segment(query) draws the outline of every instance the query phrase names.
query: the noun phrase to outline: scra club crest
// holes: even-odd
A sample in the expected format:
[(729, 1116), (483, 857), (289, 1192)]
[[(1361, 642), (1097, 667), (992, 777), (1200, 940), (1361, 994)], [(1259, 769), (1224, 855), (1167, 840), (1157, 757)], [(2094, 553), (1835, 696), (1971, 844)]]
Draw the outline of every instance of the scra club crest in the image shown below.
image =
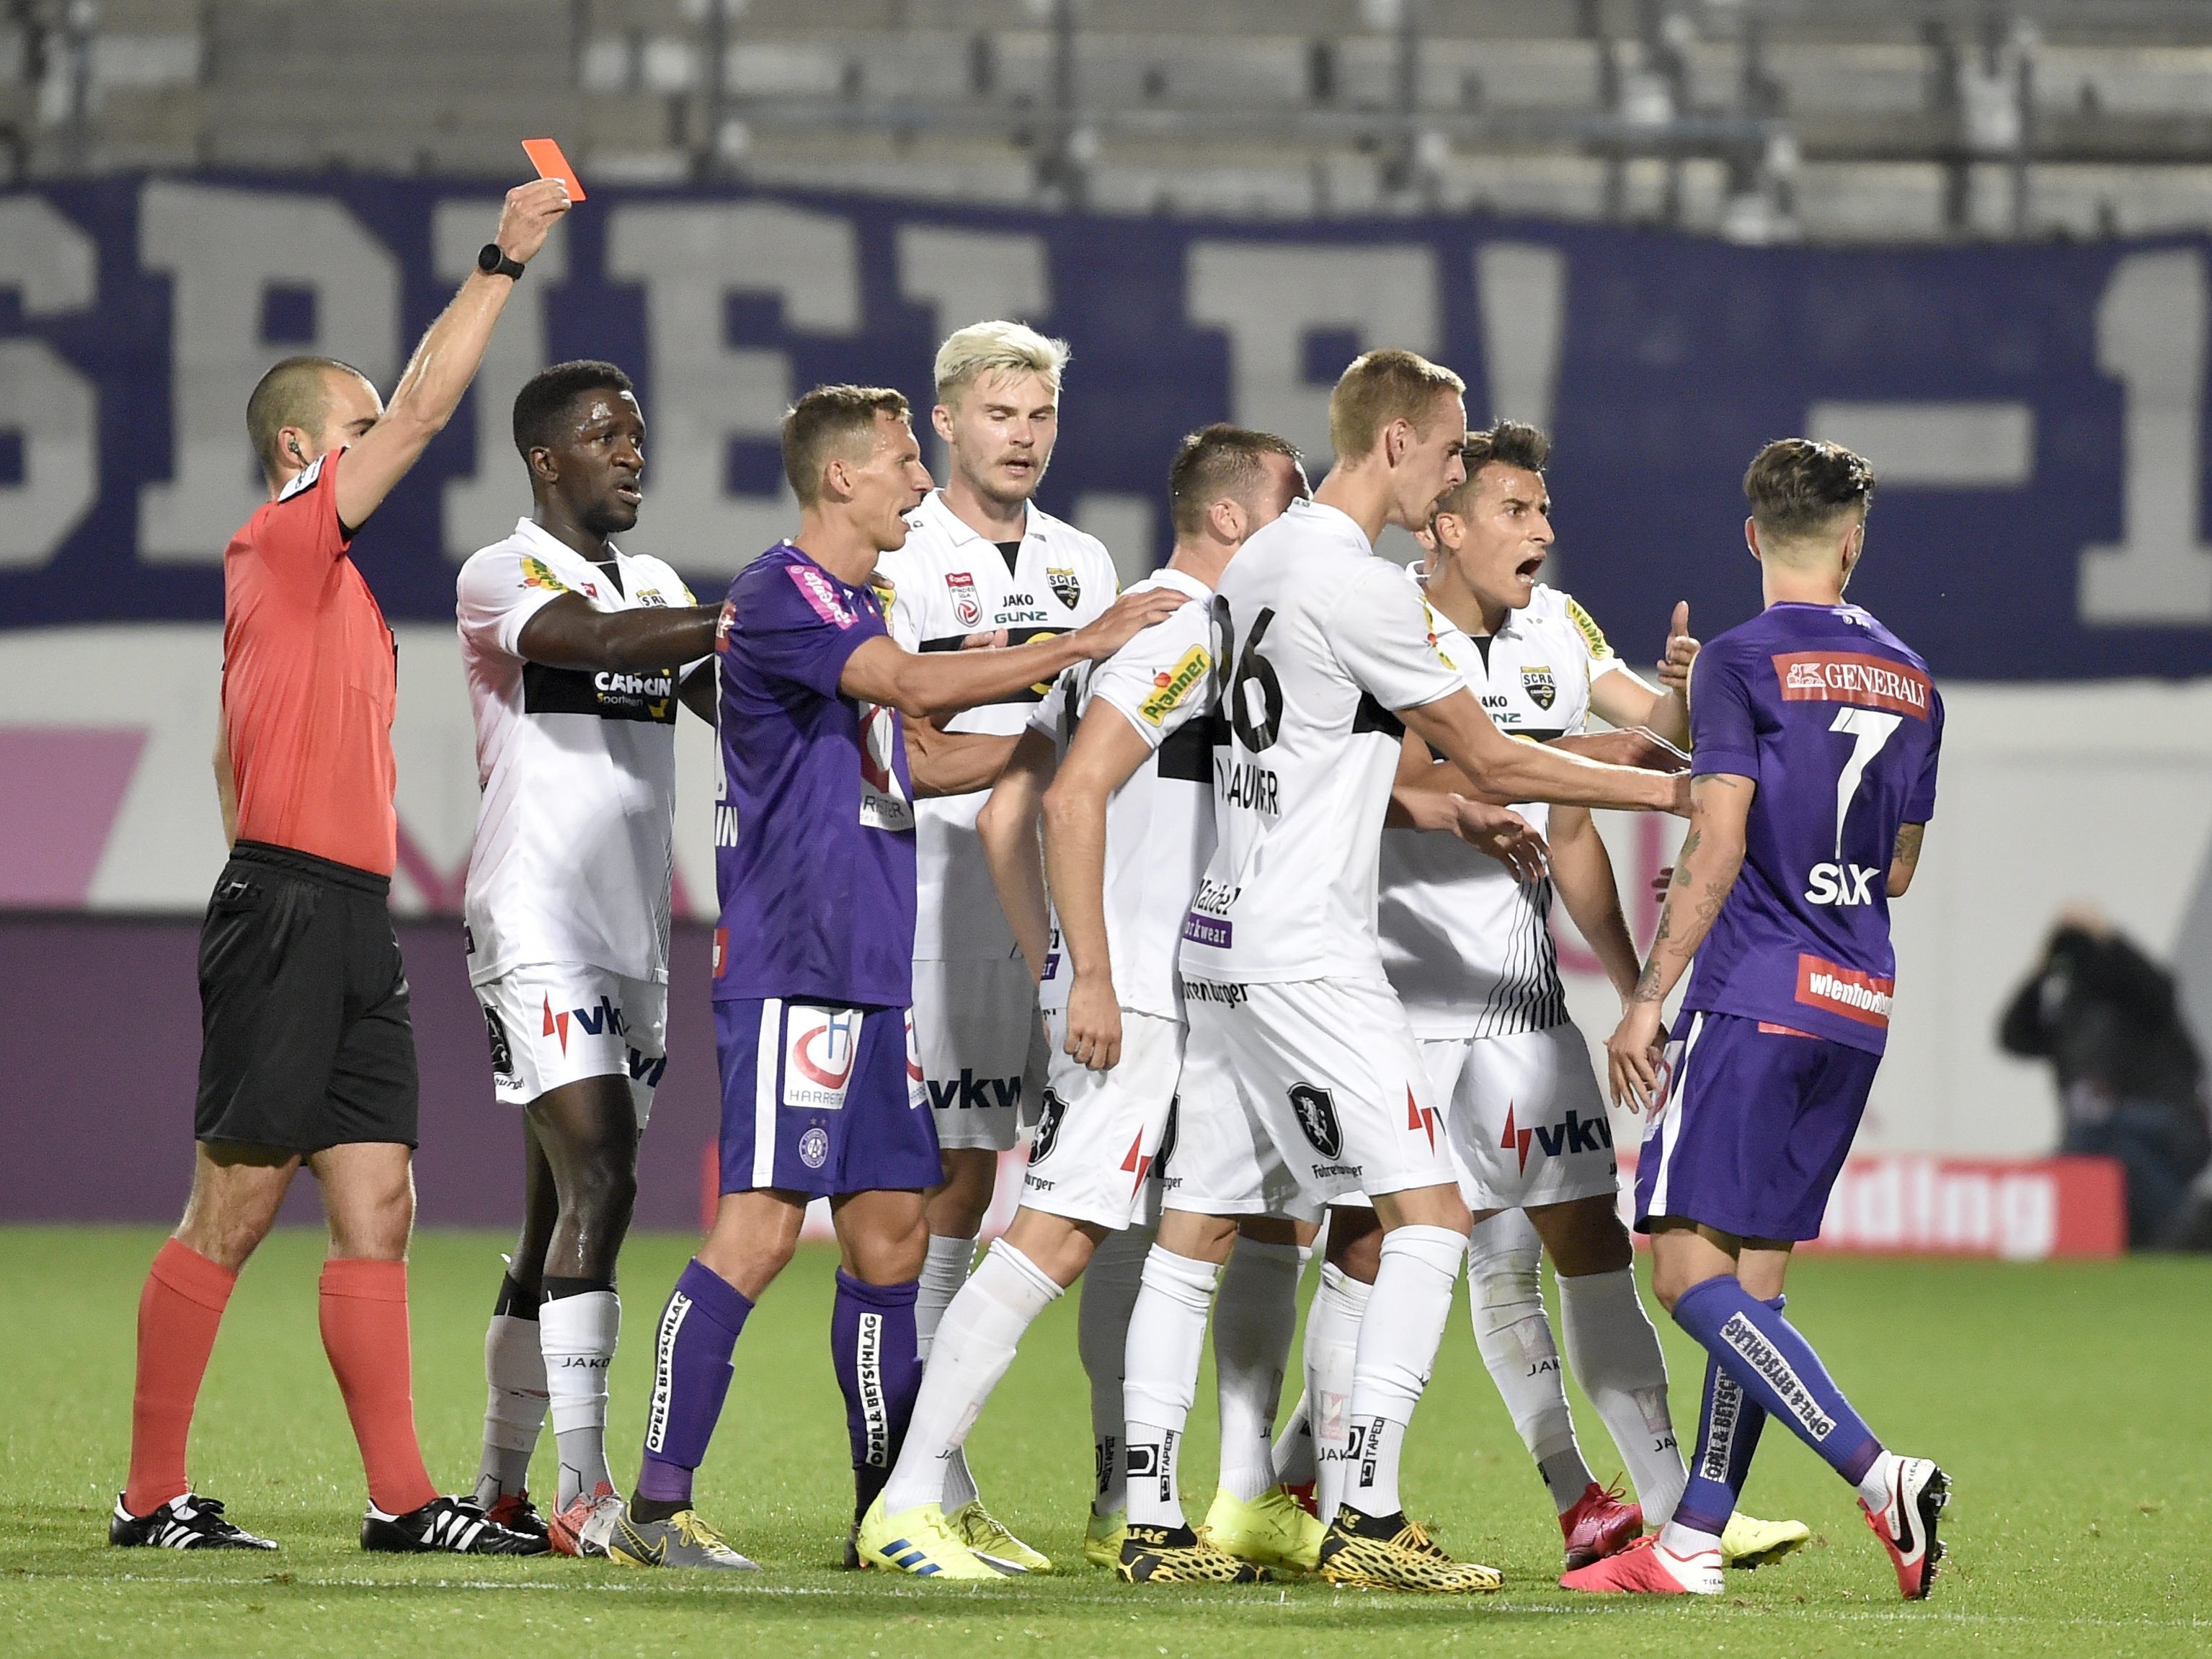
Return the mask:
[(1521, 672), (1525, 691), (1540, 710), (1548, 711), (1553, 707), (1557, 694), (1557, 684), (1552, 671), (1547, 666), (1524, 666)]
[(947, 573), (945, 579), (956, 618), (963, 628), (974, 628), (981, 621), (982, 611), (974, 578), (969, 573)]
[(1079, 605), (1081, 588), (1077, 574), (1073, 568), (1048, 567), (1046, 573), (1048, 586), (1064, 606), (1072, 610)]

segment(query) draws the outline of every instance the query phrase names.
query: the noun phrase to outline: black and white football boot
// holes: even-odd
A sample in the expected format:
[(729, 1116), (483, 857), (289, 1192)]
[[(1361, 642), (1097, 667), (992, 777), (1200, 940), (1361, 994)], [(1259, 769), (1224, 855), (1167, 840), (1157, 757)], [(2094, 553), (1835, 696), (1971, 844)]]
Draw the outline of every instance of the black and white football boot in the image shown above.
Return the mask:
[(209, 1548), (273, 1551), (280, 1547), (276, 1542), (249, 1534), (223, 1518), (224, 1504), (189, 1492), (165, 1503), (144, 1517), (131, 1516), (125, 1507), (123, 1495), (119, 1493), (110, 1520), (109, 1543), (115, 1547), (147, 1547), (183, 1550)]
[(441, 1496), (409, 1513), (395, 1516), (380, 1510), (372, 1504), (366, 1511), (360, 1541), (365, 1551), (389, 1553), (444, 1552), (465, 1554), (530, 1556), (549, 1553), (548, 1538), (512, 1530), (493, 1521), (471, 1498)]

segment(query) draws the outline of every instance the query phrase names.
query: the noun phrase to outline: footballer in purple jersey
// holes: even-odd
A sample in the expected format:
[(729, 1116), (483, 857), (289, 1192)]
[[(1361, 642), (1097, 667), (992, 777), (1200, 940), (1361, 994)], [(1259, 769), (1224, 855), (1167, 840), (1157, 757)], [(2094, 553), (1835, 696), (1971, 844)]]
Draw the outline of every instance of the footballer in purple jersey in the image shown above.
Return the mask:
[[(1792, 438), (1766, 447), (1746, 473), (1747, 540), (1762, 570), (1764, 613), (1706, 645), (1692, 673), (1693, 807), (1650, 957), (1607, 1052), (1614, 1099), (1650, 1112), (1638, 1170), (1637, 1227), (1653, 1235), (1655, 1293), (1709, 1356), (1699, 1440), (1676, 1514), (1656, 1537), (1562, 1579), (1570, 1589), (1654, 1593), (1719, 1593), (1721, 1540), (1765, 1420), (1775, 1417), (1851, 1483), (1908, 1600), (1927, 1595), (1943, 1553), (1936, 1534), (1949, 1482), (1934, 1462), (1893, 1454), (1869, 1431), (1784, 1313), (1784, 1277), (1793, 1243), (1816, 1236), (1829, 1191), (1855, 1135), (1885, 1042), (1895, 978), (1887, 906), (1910, 885), (1933, 804), (1942, 708), (1922, 659), (1842, 594), (1863, 550), (1875, 477), (1863, 459), (1832, 445)], [(1662, 1006), (1697, 956), (1677, 1024), (1661, 1053)]]
[(847, 1407), (859, 1519), (895, 1462), (920, 1382), (914, 1300), (926, 1243), (922, 1193), (940, 1178), (933, 1115), (915, 1086), (908, 1012), (915, 905), (913, 795), (988, 787), (1014, 738), (939, 734), (923, 723), (1049, 679), (1076, 661), (1102, 659), (1182, 602), (1170, 592), (1133, 595), (1085, 629), (1023, 647), (921, 656), (890, 640), (871, 582), (879, 555), (903, 544), (906, 514), (931, 487), (901, 393), (839, 385), (810, 391), (785, 415), (781, 438), (786, 473), (802, 508), (799, 532), (750, 564), (733, 582), (717, 635), (724, 792), (716, 811), (720, 918), (712, 969), (721, 1085), (720, 1203), (707, 1241), (680, 1276), (657, 1326), (653, 1386), (639, 1485), (607, 1553), (630, 1565), (744, 1569), (753, 1565), (698, 1519), (691, 1490), (729, 1384), (734, 1344), (754, 1304), (789, 1260), (809, 1201), (829, 1197), (843, 1255), (832, 1319), (832, 1359)]

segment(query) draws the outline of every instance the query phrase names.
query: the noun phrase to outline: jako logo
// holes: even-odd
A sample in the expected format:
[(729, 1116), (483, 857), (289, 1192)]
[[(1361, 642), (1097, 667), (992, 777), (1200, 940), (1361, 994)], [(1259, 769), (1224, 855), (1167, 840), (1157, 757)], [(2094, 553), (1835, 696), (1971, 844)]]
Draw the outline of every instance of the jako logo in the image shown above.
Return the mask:
[(1564, 1125), (1516, 1127), (1514, 1106), (1510, 1103), (1499, 1145), (1503, 1150), (1516, 1151), (1520, 1171), (1524, 1174), (1532, 1141), (1546, 1157), (1610, 1150), (1614, 1145), (1609, 1121), (1602, 1115), (1586, 1120), (1571, 1109), (1567, 1113)]

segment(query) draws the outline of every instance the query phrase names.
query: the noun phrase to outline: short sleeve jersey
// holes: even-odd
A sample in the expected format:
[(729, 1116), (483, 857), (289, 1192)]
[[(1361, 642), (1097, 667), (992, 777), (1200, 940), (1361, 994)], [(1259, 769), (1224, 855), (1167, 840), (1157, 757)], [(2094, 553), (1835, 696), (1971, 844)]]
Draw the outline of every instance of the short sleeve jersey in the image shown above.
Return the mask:
[[(1071, 667), (1031, 716), (1031, 727), (1054, 736), (1064, 755), (1078, 723), (1103, 704), (1129, 725), (1155, 753), (1115, 790), (1107, 803), (1103, 893), (1109, 952), (1119, 1006), (1167, 1019), (1182, 1017), (1176, 958), (1182, 921), (1214, 842), (1212, 768), (1210, 589), (1179, 572), (1163, 569), (1137, 585), (1133, 592), (1161, 587), (1184, 593), (1191, 603), (1138, 635), (1104, 663)], [(1056, 925), (1039, 988), (1042, 1007), (1064, 1008), (1072, 977)]]
[(233, 537), (224, 553), (225, 608), (222, 712), (237, 796), (239, 837), (298, 851), (388, 878), (396, 854), (395, 768), (389, 732), (396, 709), (396, 644), (380, 608), (347, 551), (349, 535), (338, 519), (334, 490), (344, 453), (334, 450), (316, 459)]
[(1886, 1044), (1895, 982), (1885, 882), (1899, 826), (1931, 818), (1944, 709), (1923, 659), (1881, 623), (1858, 606), (1779, 604), (1705, 645), (1692, 672), (1692, 774), (1748, 777), (1758, 786), (1747, 818), (1745, 865), (1694, 962), (1684, 1006), (1755, 1018), (1879, 1054)]
[(846, 584), (788, 542), (772, 549), (737, 576), (726, 603), (719, 637), (720, 790), (715, 813), (720, 921), (714, 945), (714, 997), (717, 1000), (807, 997), (848, 1006), (904, 1006), (910, 1003), (915, 907), (915, 812), (898, 713), (841, 694), (837, 684), (848, 659), (861, 644), (887, 634), (881, 610), (870, 588)]
[(526, 963), (586, 964), (640, 981), (666, 982), (673, 862), (672, 834), (680, 665), (630, 672), (560, 668), (524, 659), (520, 641), (526, 625), (548, 604), (573, 592), (601, 612), (693, 605), (694, 598), (676, 572), (658, 559), (613, 550), (616, 576), (525, 518), (511, 536), (472, 555), (457, 579), (457, 618), (476, 728), (480, 801), (464, 898), (470, 979), (478, 985)]
[(1465, 689), (1461, 674), (1438, 654), (1425, 602), (1396, 566), (1376, 558), (1360, 526), (1336, 507), (1300, 501), (1249, 540), (1226, 569), (1213, 606), (1218, 708), (1228, 726), (1214, 755), (1217, 846), (1186, 920), (1179, 964), (1185, 976), (1232, 982), (1338, 978), (1385, 982), (1376, 919), (1378, 846), (1404, 729), (1392, 711), (1424, 705)]
[[(1050, 638), (1087, 624), (1112, 605), (1119, 584), (1115, 565), (1103, 543), (1031, 504), (1012, 567), (999, 545), (953, 514), (940, 492), (932, 492), (908, 516), (905, 545), (881, 556), (877, 574), (890, 595), (885, 608), (892, 637), (908, 649), (931, 653)], [(916, 805), (919, 893), (916, 957), (931, 960), (1008, 959), (1016, 948), (993, 884), (974, 822), (988, 791), (926, 799)], [(1051, 687), (1048, 682), (957, 714), (945, 723), (949, 731), (1018, 735)]]
[[(1548, 1029), (1569, 1018), (1548, 922), (1553, 892), (1549, 880), (1521, 881), (1501, 863), (1446, 834), (1396, 828), (1382, 832), (1380, 915), (1385, 965), (1418, 1036), (1483, 1037)], [(1432, 618), (1439, 652), (1462, 672), (1494, 722), (1507, 734), (1539, 742), (1586, 731), (1593, 684), (1621, 665), (1595, 621), (1566, 593), (1540, 584), (1526, 608), (1509, 612), (1494, 635), (1470, 637), (1438, 613)], [(1514, 808), (1541, 834), (1548, 826), (1548, 806), (1523, 802)]]

